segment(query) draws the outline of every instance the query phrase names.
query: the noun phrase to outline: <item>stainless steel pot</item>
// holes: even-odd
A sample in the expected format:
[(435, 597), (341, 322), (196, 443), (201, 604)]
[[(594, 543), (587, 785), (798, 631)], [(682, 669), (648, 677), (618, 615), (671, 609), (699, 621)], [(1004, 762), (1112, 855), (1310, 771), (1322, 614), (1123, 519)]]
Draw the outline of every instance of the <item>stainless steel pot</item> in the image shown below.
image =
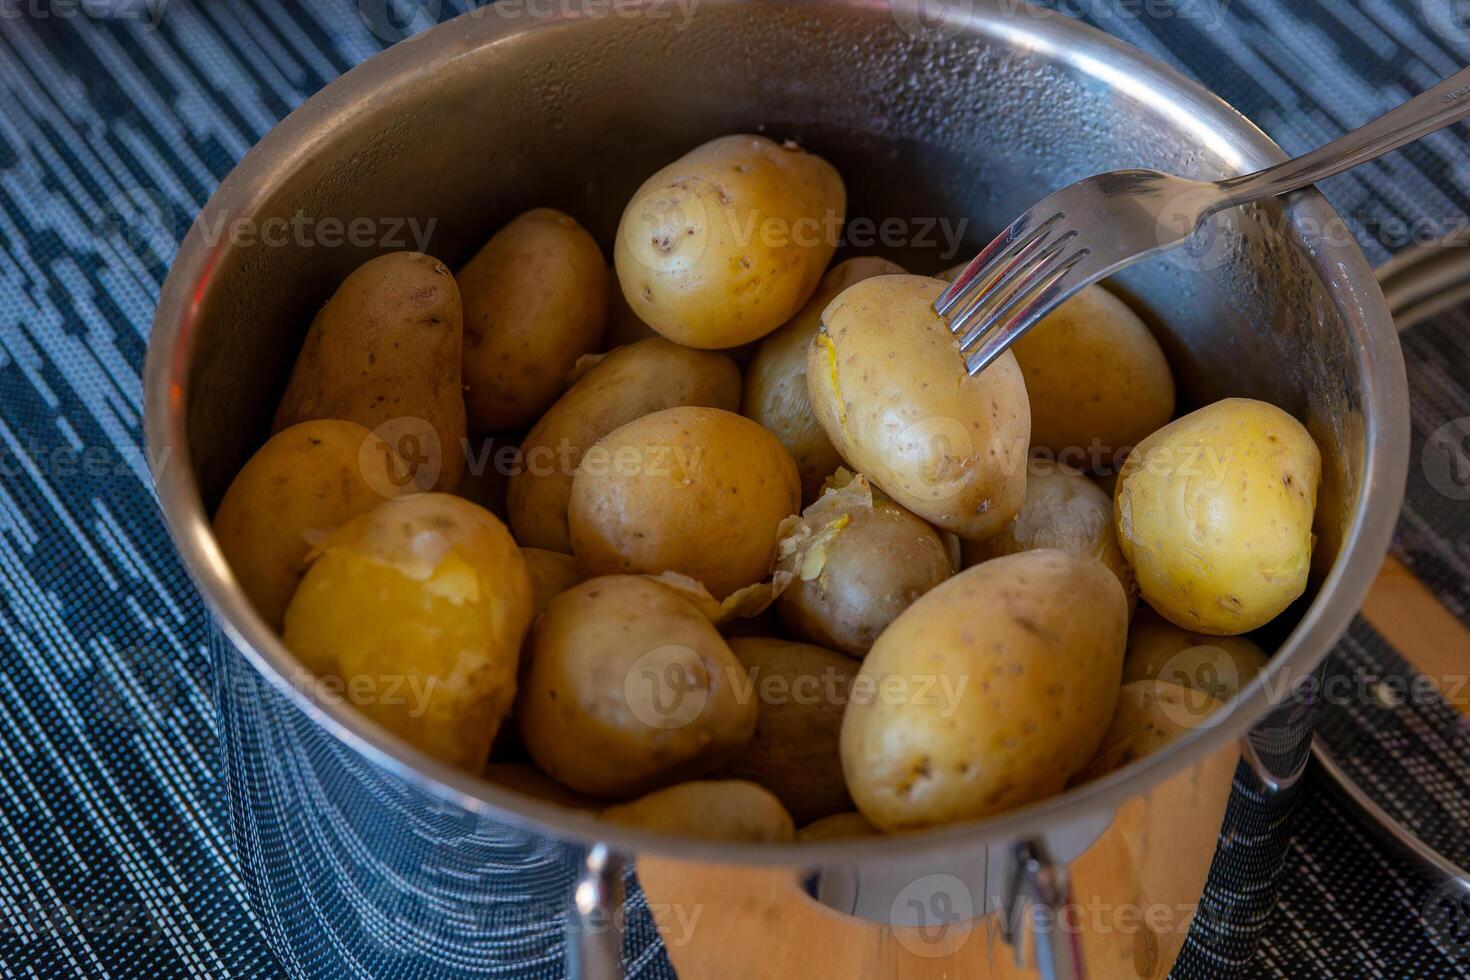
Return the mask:
[[(1215, 218), (1208, 248), (1136, 266), (1115, 283), (1160, 331), (1188, 406), (1232, 394), (1267, 398), (1306, 419), (1326, 456), (1314, 586), (1276, 628), (1280, 644), (1267, 676), (1244, 691), (1221, 721), (1106, 779), (990, 820), (894, 838), (773, 846), (697, 841), (617, 828), (524, 798), (424, 757), (315, 686), (243, 597), (210, 534), (209, 516), (232, 475), (262, 439), (311, 314), (355, 265), (396, 243), (388, 232), (433, 221), (429, 250), (454, 265), (517, 211), (543, 203), (575, 213), (606, 246), (628, 196), (648, 173), (698, 142), (725, 132), (758, 131), (796, 139), (835, 162), (848, 181), (853, 219), (903, 218), (910, 239), (960, 227), (970, 249), (1042, 194), (1095, 171), (1141, 166), (1214, 179), (1281, 160), (1272, 141), (1216, 97), (1139, 52), (1061, 16), (1004, 0), (932, 2), (706, 0), (684, 8), (647, 0), (634, 4), (589, 3), (581, 14), (522, 4), (489, 5), (395, 46), (332, 83), (282, 121), (225, 179), (184, 241), (160, 298), (145, 369), (146, 429), (160, 498), (181, 554), (224, 631), (214, 652), (232, 810), (248, 881), (287, 937), (276, 946), (293, 970), (358, 960), (352, 944), (369, 936), (382, 956), (424, 955), (457, 970), (506, 952), (494, 924), (476, 918), (475, 873), (524, 861), (526, 880), (568, 882), (586, 851), (596, 866), (580, 892), (591, 902), (610, 893), (621, 855), (657, 854), (725, 864), (777, 864), (825, 871), (829, 898), (853, 880), (903, 880), (989, 853), (1025, 856), (1010, 886), (982, 870), (980, 914), (1010, 890), (1042, 899), (1051, 874), (1037, 854), (1086, 846), (1085, 832), (1126, 801), (1238, 741), (1270, 787), (1289, 788), (1305, 758), (1303, 701), (1295, 693), (1350, 621), (1380, 564), (1400, 505), (1409, 443), (1405, 373), (1392, 322), (1365, 258), (1315, 191)], [(228, 233), (302, 220), (370, 218), (377, 240), (355, 244)], [(898, 252), (891, 237), (874, 247), (926, 272), (960, 258), (914, 241)], [(329, 907), (356, 915), (354, 929), (338, 928)], [(279, 896), (289, 886), (299, 922)]]

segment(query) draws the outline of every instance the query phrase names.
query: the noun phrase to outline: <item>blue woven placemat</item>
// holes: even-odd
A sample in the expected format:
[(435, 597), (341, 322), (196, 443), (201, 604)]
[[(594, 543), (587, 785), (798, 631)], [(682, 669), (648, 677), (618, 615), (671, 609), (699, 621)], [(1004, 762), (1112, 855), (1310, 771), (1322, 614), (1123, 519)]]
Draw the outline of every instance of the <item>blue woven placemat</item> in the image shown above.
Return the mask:
[[(207, 616), (173, 555), (150, 492), (141, 444), (139, 376), (154, 299), (178, 238), (220, 178), (265, 131), (310, 93), (389, 42), (462, 10), (463, 3), (331, 0), (302, 6), (276, 0), (224, 3), (30, 0), (0, 6), (0, 765), (0, 966), (5, 976), (278, 976), (283, 972), (245, 895), (219, 783), (216, 718), (209, 696)], [(1368, 834), (1328, 783), (1312, 775), (1291, 838), (1239, 794), (1180, 976), (1468, 976), (1466, 950), (1445, 942), (1434, 887)], [(1470, 26), (1456, 0), (1060, 0), (1061, 14), (1084, 17), (1197, 77), (1297, 153), (1360, 123), (1462, 66), (1470, 55)], [(1376, 262), (1409, 242), (1459, 228), (1470, 211), (1470, 153), (1462, 132), (1445, 133), (1324, 187)], [(1466, 616), (1466, 511), (1412, 487), (1397, 551), (1458, 615)], [(1450, 320), (1418, 327), (1407, 340), (1415, 396), (1416, 440), (1470, 414), (1463, 333)], [(1360, 622), (1344, 644), (1349, 656), (1391, 658), (1380, 639)], [(652, 930), (636, 931), (629, 954), (645, 965), (666, 963)]]

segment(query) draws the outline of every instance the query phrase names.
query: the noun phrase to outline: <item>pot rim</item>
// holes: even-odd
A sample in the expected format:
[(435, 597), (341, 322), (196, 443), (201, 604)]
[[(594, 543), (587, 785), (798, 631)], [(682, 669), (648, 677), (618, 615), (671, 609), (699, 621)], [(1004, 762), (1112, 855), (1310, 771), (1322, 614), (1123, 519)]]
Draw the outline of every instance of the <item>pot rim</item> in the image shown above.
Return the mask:
[[(894, 836), (783, 844), (724, 842), (660, 834), (601, 823), (595, 817), (529, 798), (433, 760), (313, 685), (279, 638), (246, 601), (217, 546), (194, 476), (185, 428), (189, 372), (202, 303), (229, 239), (209, 246), (202, 231), (223, 215), (254, 214), (274, 189), (277, 176), (301, 166), (387, 90), (400, 90), (454, 69), (456, 60), (519, 35), (596, 17), (577, 13), (538, 18), (521, 12), (488, 16), (478, 8), (386, 49), (328, 84), (277, 124), (222, 181), (187, 234), (162, 288), (144, 363), (144, 426), (150, 459), (168, 461), (153, 471), (157, 494), (179, 554), (223, 632), (259, 673), (321, 727), (368, 759), (444, 802), (535, 833), (578, 844), (605, 843), (616, 851), (744, 865), (893, 864), (943, 856), (956, 848), (1034, 837), (1043, 829), (1114, 808), (1241, 737), (1275, 705), (1271, 693), (1292, 689), (1312, 672), (1350, 622), (1382, 564), (1402, 502), (1410, 447), (1407, 384), (1395, 327), (1370, 266), (1357, 243), (1302, 237), (1353, 338), (1363, 377), (1364, 475), (1349, 531), (1315, 598), (1260, 677), (1215, 717), (1219, 720), (1106, 777), (1031, 805), (976, 821)], [(947, 8), (947, 17), (962, 33), (1068, 65), (1171, 119), (1244, 172), (1286, 159), (1280, 148), (1241, 114), (1200, 85), (1132, 46), (1058, 13), (1034, 10), (1021, 17), (1013, 0), (970, 0)], [(878, 18), (895, 16), (885, 0), (701, 0), (711, 6), (826, 6)], [(1292, 198), (1293, 222), (1325, 229), (1340, 219), (1320, 193), (1308, 189)], [(647, 8), (667, 0), (628, 0)]]

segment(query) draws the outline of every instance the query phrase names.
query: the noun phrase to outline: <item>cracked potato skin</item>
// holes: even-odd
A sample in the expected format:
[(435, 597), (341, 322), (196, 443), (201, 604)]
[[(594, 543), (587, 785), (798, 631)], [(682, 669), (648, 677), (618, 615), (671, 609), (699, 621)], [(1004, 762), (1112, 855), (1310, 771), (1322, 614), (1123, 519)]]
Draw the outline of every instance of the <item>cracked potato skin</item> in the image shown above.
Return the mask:
[[(448, 268), (431, 256), (415, 252), (394, 252), (369, 260), (350, 274), (313, 319), (272, 423), (274, 433), (312, 419), (343, 419), (374, 429), (391, 420), (420, 420), (435, 436), (437, 473), (432, 489), (453, 492), (463, 479), (466, 420), (461, 380), (463, 317), (460, 289)], [(419, 465), (404, 449), (416, 447), (395, 446), (409, 463)]]
[(757, 135), (730, 135), (702, 144), (654, 174), (636, 191), (622, 216), (615, 241), (614, 263), (624, 297), (634, 315), (668, 339), (696, 349), (726, 349), (757, 340), (790, 319), (813, 293), (834, 252), (845, 215), (846, 197), (842, 179), (828, 162), (789, 143), (782, 144)]
[(947, 284), (935, 278), (906, 275), (886, 275), (867, 279), (846, 289), (823, 311), (822, 325), (808, 350), (807, 377), (811, 404), (826, 433), (844, 459), (907, 510), (963, 539), (982, 539), (1000, 531), (1019, 512), (1024, 498), (1030, 433), (1030, 407), (1022, 375), (1011, 353), (1004, 353), (977, 377), (968, 375), (955, 338), (931, 307)]
[(1246, 633), (1274, 619), (1306, 590), (1313, 545), (1312, 525), (1321, 470), (1321, 453), (1307, 430), (1293, 416), (1266, 402), (1234, 397), (1211, 404), (1177, 420), (1145, 439), (1124, 463), (1115, 489), (1114, 514), (1119, 544), (1135, 575), (1141, 596), (1165, 618), (1184, 629), (1216, 636)]
[[(892, 623), (869, 652), (854, 686), (841, 731), (841, 757), (849, 789), (860, 812), (883, 831), (913, 830), (988, 816), (1054, 795), (1092, 758), (1105, 733), (1117, 699), (1127, 632), (1127, 604), (1117, 579), (1099, 562), (1053, 550), (1035, 550), (994, 559), (960, 573), (921, 597)], [(874, 696), (862, 697), (864, 676)]]

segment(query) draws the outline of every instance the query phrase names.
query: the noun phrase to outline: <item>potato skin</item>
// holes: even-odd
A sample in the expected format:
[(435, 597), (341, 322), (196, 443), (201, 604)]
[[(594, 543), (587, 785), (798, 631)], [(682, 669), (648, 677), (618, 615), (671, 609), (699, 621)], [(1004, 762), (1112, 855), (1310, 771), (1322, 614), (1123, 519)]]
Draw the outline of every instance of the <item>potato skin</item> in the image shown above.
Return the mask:
[(754, 737), (733, 764), (722, 771), (721, 778), (745, 779), (764, 787), (776, 796), (799, 825), (839, 812), (853, 809), (845, 784), (839, 754), (839, 735), (850, 682), (857, 672), (857, 664), (844, 655), (812, 645), (759, 637), (737, 637), (729, 640), (732, 651), (747, 670), (760, 704)]
[[(459, 486), (464, 470), (465, 411), (461, 385), (462, 307), (459, 289), (449, 269), (432, 257), (418, 252), (394, 252), (369, 260), (348, 276), (312, 321), (274, 419), (273, 432), (313, 419), (344, 419), (374, 429), (392, 420), (406, 420), (408, 434), (394, 446), (424, 474), (437, 473), (431, 489), (453, 491)], [(423, 445), (431, 432), (438, 447)]]
[(464, 306), (463, 383), (468, 425), (475, 431), (520, 430), (534, 421), (560, 395), (567, 375), (579, 356), (599, 347), (608, 319), (609, 284), (607, 267), (595, 241), (572, 217), (551, 208), (539, 208), (523, 213), (500, 229), (456, 275)]
[(795, 836), (798, 841), (817, 841), (881, 835), (881, 831), (877, 828), (860, 813), (854, 811), (839, 813), (820, 819), (800, 828)]
[(558, 784), (531, 765), (520, 763), (490, 763), (485, 767), (484, 774), (486, 780), (535, 799), (574, 809), (595, 810), (601, 805), (593, 799), (574, 792)]
[(1013, 357), (1006, 352), (977, 377), (968, 376), (955, 339), (931, 306), (946, 284), (933, 278), (903, 275), (871, 277), (848, 288), (828, 305), (808, 353), (808, 387), (813, 409), (834, 446), (847, 461), (902, 506), (935, 525), (965, 539), (984, 538), (998, 531), (1018, 513), (1024, 497), (1030, 430), (1030, 411), (1024, 382)]
[(539, 768), (558, 782), (580, 792), (607, 797), (628, 796), (716, 770), (727, 762), (752, 738), (758, 709), (753, 696), (743, 696), (736, 686), (745, 671), (715, 627), (694, 606), (669, 589), (641, 576), (605, 576), (588, 580), (554, 597), (535, 624), (529, 641), (530, 665), (516, 710), (525, 744)]
[(646, 415), (614, 430), (597, 442), (599, 465), (590, 465), (592, 454), (585, 455), (574, 479), (568, 515), (574, 553), (584, 575), (676, 571), (702, 582), (717, 600), (767, 577), (775, 554), (780, 523), (799, 509), (800, 486), (794, 461), (775, 437), (755, 423), (734, 413), (702, 407), (679, 407)]
[(313, 545), (345, 520), (369, 510), (397, 491), (393, 483), (368, 470), (380, 466), (402, 468), (395, 452), (358, 423), (339, 420), (316, 420), (297, 424), (273, 436), (245, 463), (228, 488), (214, 516), (213, 530), (230, 568), (259, 614), (273, 629), (281, 630), (286, 609), (304, 571), (305, 560)]
[(819, 573), (809, 579), (801, 569), (776, 602), (783, 625), (796, 637), (861, 658), (887, 626), (916, 599), (951, 576), (954, 570), (947, 544), (933, 527), (889, 500), (876, 499), (871, 507), (843, 511), (847, 523), (827, 542)]
[(1222, 702), (1227, 701), (1256, 678), (1268, 663), (1268, 657), (1257, 644), (1243, 636), (1212, 636), (1180, 629), (1144, 605), (1131, 625), (1123, 675), (1123, 683), (1155, 679), (1206, 692)]
[(479, 506), (447, 494), (430, 493), (385, 502), (347, 522), (320, 544), (285, 614), (284, 642), (317, 677), (340, 679), (362, 712), (435, 758), (478, 774), (485, 766), (491, 743), (514, 698), (520, 645), (531, 616), (531, 587), (520, 551), (501, 522)]
[(762, 136), (732, 135), (706, 142), (651, 176), (633, 196), (622, 217), (615, 241), (614, 263), (622, 291), (634, 315), (669, 339), (697, 349), (732, 348), (762, 337), (793, 316), (812, 293), (835, 250), (847, 203), (842, 180), (830, 163), (789, 143), (782, 145)]
[(1165, 746), (1193, 729), (1209, 724), (1213, 714), (1222, 704), (1208, 693), (1157, 680), (1144, 680), (1124, 684), (1120, 690), (1115, 711), (1096, 756), (1072, 780), (1073, 785), (1091, 781), (1112, 772)]
[(575, 470), (585, 450), (618, 427), (650, 413), (679, 406), (696, 405), (735, 411), (740, 401), (740, 372), (727, 355), (718, 352), (690, 350), (659, 337), (641, 341), (610, 353), (560, 397), (530, 431), (521, 444), (522, 468), (511, 476), (508, 492), (509, 523), (522, 545), (572, 553), (567, 514)]
[(540, 614), (550, 602), (556, 596), (582, 581), (582, 577), (572, 556), (543, 549), (522, 547), (520, 551), (526, 564), (532, 591), (532, 600), (533, 617)]
[[(892, 623), (865, 658), (842, 725), (841, 752), (848, 787), (862, 814), (884, 831), (915, 829), (990, 815), (1051, 796), (1093, 756), (1107, 727), (1118, 692), (1127, 626), (1126, 601), (1115, 577), (1097, 562), (1050, 549), (1004, 556), (966, 570), (920, 598)], [(875, 688), (880, 696), (862, 697)]]
[(1101, 286), (1093, 284), (1075, 295), (1026, 333), (1012, 348), (1031, 397), (1033, 447), (1045, 450), (1062, 462), (1089, 468), (1109, 465), (1120, 450), (1130, 449), (1169, 421), (1175, 409), (1175, 387), (1171, 371), (1160, 345), (1143, 321), (1121, 300)]
[(994, 535), (982, 541), (964, 541), (961, 547), (966, 567), (1003, 555), (1041, 548), (1052, 548), (1100, 561), (1116, 576), (1128, 599), (1130, 614), (1136, 603), (1136, 588), (1132, 573), (1117, 542), (1112, 517), (1112, 502), (1106, 493), (1080, 472), (1044, 459), (1033, 459), (1029, 465), (1024, 502), (1016, 520)]
[(1237, 635), (1265, 625), (1304, 592), (1313, 546), (1312, 523), (1321, 470), (1321, 453), (1303, 425), (1276, 406), (1250, 399), (1231, 398), (1208, 405), (1169, 424), (1143, 441), (1124, 463), (1115, 493), (1114, 516), (1120, 546), (1134, 572), (1143, 598), (1166, 619), (1188, 630), (1215, 635)]
[(802, 480), (802, 503), (809, 504), (820, 496), (823, 482), (844, 462), (814, 414), (807, 390), (807, 350), (820, 325), (822, 312), (835, 297), (852, 284), (877, 275), (902, 274), (905, 270), (893, 263), (877, 257), (859, 257), (840, 262), (827, 271), (814, 294), (791, 320), (765, 338), (754, 358), (745, 372), (741, 412), (774, 433), (793, 456)]
[(687, 782), (651, 793), (637, 800), (608, 808), (602, 812), (600, 819), (625, 826), (716, 840), (761, 842), (790, 842), (795, 836), (793, 820), (774, 795), (754, 783), (738, 780), (712, 780)]

